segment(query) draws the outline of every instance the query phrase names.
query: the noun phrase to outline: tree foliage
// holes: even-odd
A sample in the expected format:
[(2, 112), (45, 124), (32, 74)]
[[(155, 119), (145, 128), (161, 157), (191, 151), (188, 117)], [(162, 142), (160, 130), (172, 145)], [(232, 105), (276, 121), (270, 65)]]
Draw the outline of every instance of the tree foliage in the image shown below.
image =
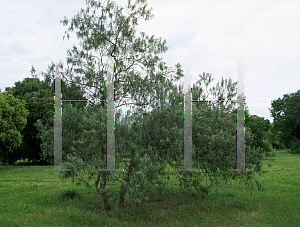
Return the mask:
[[(44, 76), (44, 80), (39, 85), (39, 91), (43, 90), (42, 94), (39, 97), (39, 101), (44, 107), (45, 113), (40, 118), (36, 118), (34, 124), (38, 132), (36, 137), (42, 141), (42, 137), (49, 137), (53, 138), (54, 132), (54, 122), (53, 113), (54, 107), (53, 103), (55, 76), (55, 64), (52, 62), (48, 69), (46, 73), (42, 72), (42, 76)], [(84, 95), (86, 93), (80, 87), (73, 82), (68, 83), (63, 80), (61, 81), (62, 91), (62, 99), (69, 100), (76, 100), (87, 99)], [(70, 102), (64, 101), (63, 104), (63, 113), (62, 118), (67, 121), (72, 121), (70, 130), (72, 130), (72, 133), (78, 133), (77, 124), (76, 124), (80, 119), (80, 114), (76, 119), (73, 117), (70, 119), (64, 117), (64, 112), (65, 106), (72, 106), (77, 108), (80, 113), (86, 114), (85, 109), (87, 105), (87, 102), (78, 102), (74, 101)], [(48, 144), (40, 143), (40, 148), (42, 151), (42, 156), (48, 163), (53, 164), (53, 153), (54, 141), (50, 140)], [(50, 130), (47, 135), (43, 135), (39, 132), (42, 128)], [(35, 72), (34, 68), (32, 68), (32, 76), (35, 77), (39, 76)], [(67, 138), (70, 132), (65, 132), (62, 136)], [(63, 146), (69, 146), (69, 142), (65, 142)], [(62, 155), (65, 157), (65, 154)]]
[(280, 142), (279, 138), (280, 138), (279, 134), (281, 134), (281, 131), (278, 131), (280, 132), (274, 130), (273, 127), (273, 123), (271, 123), (271, 127), (267, 133), (267, 134), (270, 139), (270, 143), (272, 144), (272, 148), (275, 149), (286, 149), (285, 145), (281, 142)]
[(0, 158), (1, 162), (8, 163), (10, 164), (14, 162), (19, 159), (20, 153), (14, 153), (14, 150), (21, 146), (22, 142), (22, 131), (25, 127), (27, 123), (27, 117), (29, 114), (28, 110), (26, 110), (25, 106), (26, 102), (15, 98), (10, 92), (4, 92), (0, 94)]
[(271, 128), (272, 126), (269, 120), (268, 119), (264, 119), (264, 117), (260, 117), (256, 115), (250, 115), (249, 117), (245, 118), (245, 125), (246, 125), (251, 129), (252, 133), (254, 136), (254, 141), (252, 145), (252, 146), (259, 147), (263, 148), (264, 152), (273, 152), (273, 149), (271, 144), (270, 139), (268, 136), (268, 132)]
[[(180, 64), (175, 65), (175, 69), (167, 67), (166, 63), (162, 62), (157, 54), (167, 52), (166, 41), (161, 42), (161, 38), (148, 37), (142, 31), (139, 38), (135, 35), (138, 18), (144, 18), (146, 22), (152, 16), (150, 10), (146, 10), (147, 5), (145, 0), (139, 0), (132, 4), (128, 0), (127, 17), (122, 14), (123, 8), (110, 1), (87, 1), (87, 9), (82, 9), (70, 22), (66, 17), (61, 23), (69, 27), (66, 33), (76, 30), (77, 37), (81, 40), (81, 50), (74, 46), (72, 50), (68, 50), (68, 67), (63, 74), (64, 80), (75, 83), (84, 89), (89, 88), (95, 89), (88, 98), (107, 99), (106, 91), (107, 85), (107, 70), (102, 57), (106, 55), (114, 57), (114, 80), (116, 109), (115, 122), (115, 157), (116, 169), (124, 168), (125, 172), (118, 172), (100, 171), (106, 168), (106, 106), (102, 104), (90, 106), (87, 110), (78, 111), (71, 106), (65, 107), (65, 112), (63, 116), (63, 135), (70, 131), (70, 137), (63, 136), (63, 142), (71, 145), (63, 147), (64, 161), (64, 168), (70, 168), (72, 172), (60, 172), (61, 177), (72, 177), (74, 182), (94, 187), (106, 210), (111, 210), (110, 198), (112, 194), (107, 190), (107, 185), (118, 181), (120, 185), (116, 194), (119, 206), (124, 206), (125, 196), (129, 196), (135, 199), (137, 206), (148, 200), (151, 192), (165, 190), (168, 183), (167, 165), (176, 168), (182, 168), (183, 160), (183, 124), (184, 120), (183, 103), (184, 105), (182, 86), (177, 87), (173, 84), (183, 76)], [(227, 105), (208, 103), (194, 104), (193, 113), (193, 156), (194, 168), (200, 168), (203, 172), (176, 172), (183, 188), (195, 187), (199, 191), (208, 192), (208, 188), (203, 187), (201, 182), (207, 175), (213, 184), (218, 178), (227, 179), (244, 179), (246, 184), (254, 178), (255, 174), (261, 172), (262, 149), (246, 147), (246, 168), (252, 168), (253, 172), (227, 172), (231, 168), (235, 168), (236, 143), (235, 136), (236, 122), (235, 108), (232, 103)], [(228, 99), (235, 98), (236, 84), (222, 78), (222, 81), (210, 90), (214, 98), (225, 98), (226, 91)], [(204, 97), (202, 82), (206, 87), (212, 80), (211, 75), (204, 73), (193, 87), (193, 96), (197, 98)], [(40, 127), (41, 137), (45, 146), (50, 146), (52, 130)], [(126, 104), (130, 104), (134, 107), (124, 115), (118, 108)], [(73, 123), (80, 117), (81, 119), (77, 124), (79, 133), (75, 134)], [(142, 68), (143, 72), (147, 72), (144, 78), (140, 72), (136, 70), (134, 66)], [(253, 135), (249, 134), (245, 137), (253, 140)], [(132, 103), (127, 102), (128, 97), (132, 99)], [(95, 14), (100, 9), (100, 16)], [(150, 106), (153, 110), (145, 111)], [(261, 188), (260, 183), (256, 181), (257, 185)], [(74, 74), (79, 74), (74, 79)], [(79, 75), (85, 75), (81, 79)]]
[[(153, 97), (148, 97), (152, 90), (153, 86), (157, 85), (158, 81), (167, 76), (171, 77), (171, 81), (180, 79), (183, 75), (179, 64), (177, 64), (175, 69), (167, 67), (158, 55), (167, 51), (166, 40), (162, 41), (161, 38), (149, 37), (144, 32), (140, 32), (140, 37), (136, 37), (136, 30), (135, 28), (138, 24), (138, 19), (150, 20), (153, 16), (150, 10), (146, 9), (147, 5), (145, 0), (139, 0), (132, 4), (128, 0), (128, 5), (126, 9), (128, 16), (123, 15), (124, 8), (117, 6), (114, 2), (108, 1), (97, 1), (86, 0), (87, 8), (82, 10), (69, 21), (66, 17), (61, 21), (63, 25), (69, 26), (66, 32), (67, 37), (69, 37), (69, 32), (77, 30), (76, 34), (81, 43), (81, 51), (75, 46), (67, 52), (70, 58), (67, 59), (67, 64), (73, 67), (67, 68), (72, 81), (72, 73), (78, 74), (77, 79), (80, 80), (80, 75), (84, 75), (81, 84), (78, 80), (77, 82), (86, 89), (95, 89), (94, 93), (89, 97), (94, 99), (97, 98), (106, 99), (106, 92), (105, 88), (106, 82), (106, 66), (103, 62), (106, 56), (110, 56), (114, 58), (115, 62), (114, 84), (115, 90), (115, 100), (118, 104), (116, 108), (126, 104), (133, 104), (136, 106), (147, 105), (151, 104), (154, 105), (159, 101)], [(148, 74), (143, 79), (140, 71), (136, 69), (138, 67)], [(162, 72), (159, 76), (155, 74), (156, 68)], [(128, 103), (129, 94), (134, 103)], [(101, 17), (96, 12), (100, 11)]]
[(274, 133), (277, 132), (279, 137), (279, 141), (283, 143), (286, 147), (291, 149), (292, 153), (300, 153), (299, 142), (300, 144), (300, 89), (294, 93), (284, 94), (282, 99), (280, 98), (271, 102), (271, 108), (269, 109), (274, 119), (273, 124), (273, 128)]
[[(54, 63), (49, 68), (46, 74), (44, 72), (45, 82), (38, 79), (34, 68), (32, 67), (31, 73), (34, 78), (26, 78), (21, 82), (15, 82), (15, 86), (11, 88), (10, 87), (6, 88), (15, 98), (26, 101), (25, 107), (29, 112), (26, 125), (22, 132), (23, 137), (21, 146), (14, 150), (13, 155), (15, 160), (26, 159), (29, 161), (40, 162), (43, 156), (41, 148), (41, 141), (36, 125), (37, 121), (43, 122), (48, 127), (53, 129), (53, 111), (54, 105), (53, 101), (54, 89), (54, 82), (49, 75), (50, 73), (54, 77)], [(73, 84), (69, 86), (63, 81), (62, 81), (63, 99), (67, 99), (68, 95), (75, 99), (83, 99), (83, 92), (79, 90), (81, 89)], [(44, 154), (44, 159), (49, 163), (53, 163), (52, 157), (47, 158), (49, 153)], [(87, 103), (72, 103), (72, 105), (76, 105), (80, 108), (84, 108)]]
[[(148, 113), (144, 112), (138, 112), (131, 115), (129, 111), (122, 119), (120, 111), (116, 113), (116, 169), (121, 168), (121, 163), (125, 163), (125, 173), (105, 172), (99, 172), (98, 168), (105, 169), (106, 165), (105, 152), (106, 148), (105, 129), (105, 121), (106, 113), (104, 107), (90, 107), (90, 116), (82, 115), (70, 106), (65, 108), (65, 117), (75, 119), (81, 115), (81, 120), (78, 124), (81, 134), (70, 133), (70, 139), (74, 144), (67, 147), (63, 150), (67, 155), (63, 168), (71, 168), (72, 172), (61, 172), (62, 177), (72, 177), (75, 183), (84, 183), (87, 187), (95, 186), (99, 196), (103, 201), (106, 209), (111, 208), (108, 195), (112, 196), (106, 189), (106, 184), (121, 180), (121, 185), (118, 192), (119, 206), (124, 205), (123, 197), (127, 194), (139, 204), (146, 202), (151, 192), (164, 190), (167, 184), (168, 173), (164, 170), (167, 164), (176, 169), (180, 168), (183, 164), (183, 124), (184, 120), (183, 109), (183, 98), (182, 87), (174, 88), (173, 98), (165, 99), (166, 104), (173, 100), (174, 104), (159, 107)], [(235, 138), (236, 125), (233, 120), (233, 114), (226, 113), (220, 109), (208, 105), (197, 103), (199, 107), (193, 108), (193, 158), (194, 168), (201, 168), (204, 172), (177, 172), (177, 176), (183, 189), (193, 187), (198, 191), (209, 193), (209, 188), (203, 186), (201, 182), (206, 177), (210, 178), (211, 185), (221, 178), (223, 180), (241, 178), (247, 183), (253, 179), (255, 172), (261, 172), (262, 149), (246, 146), (246, 168), (254, 169), (254, 172), (246, 173), (229, 173), (228, 168), (235, 168), (235, 157), (236, 153)], [(246, 145), (253, 140), (253, 136), (246, 127)], [(70, 122), (65, 121), (63, 129), (63, 135), (70, 127)], [(261, 184), (256, 180), (257, 185), (262, 188)], [(134, 122), (129, 125), (129, 121)], [(100, 189), (98, 184), (100, 181)]]
[[(175, 70), (167, 67), (157, 55), (166, 51), (165, 40), (162, 43), (161, 38), (149, 37), (142, 32), (140, 37), (135, 37), (135, 28), (138, 18), (145, 18), (145, 20), (149, 20), (151, 16), (150, 10), (146, 10), (146, 6), (145, 1), (136, 1), (133, 5), (128, 2), (127, 12), (129, 16), (123, 16), (122, 9), (110, 1), (86, 1), (87, 5), (87, 10), (82, 9), (72, 20), (70, 24), (66, 17), (62, 22), (65, 26), (70, 25), (67, 31), (79, 30), (75, 33), (81, 41), (82, 51), (75, 47), (67, 52), (71, 57), (67, 59), (68, 67), (63, 74), (64, 80), (74, 82), (79, 85), (85, 90), (93, 87), (94, 91), (88, 98), (107, 99), (106, 92), (106, 78), (107, 74), (103, 60), (103, 55), (108, 55), (114, 57), (115, 63), (114, 83), (115, 91), (115, 101), (119, 103), (116, 108), (129, 103), (124, 101), (130, 95), (134, 102), (132, 104), (141, 108), (150, 103), (154, 105), (159, 102), (153, 97), (152, 89), (155, 86), (165, 89), (156, 94), (158, 95), (168, 89), (173, 79), (180, 79), (183, 75), (178, 63)], [(100, 183), (101, 191), (105, 185), (107, 173), (103, 172), (97, 176), (101, 177), (101, 181), (97, 178)], [(142, 79), (141, 74), (135, 67), (141, 67), (145, 73), (147, 70), (147, 75)], [(99, 192), (103, 199), (105, 205), (109, 208), (108, 202), (106, 201), (104, 192)], [(163, 80), (167, 75), (170, 76), (170, 80), (162, 86)], [(103, 161), (105, 148), (101, 148), (101, 160)], [(74, 79), (74, 74), (85, 75), (82, 79), (77, 75)], [(98, 168), (101, 163), (93, 163), (94, 167)], [(96, 15), (96, 10), (100, 10), (101, 16)], [(121, 199), (124, 202), (126, 190), (123, 190), (125, 194)], [(157, 74), (156, 70), (160, 70)]]

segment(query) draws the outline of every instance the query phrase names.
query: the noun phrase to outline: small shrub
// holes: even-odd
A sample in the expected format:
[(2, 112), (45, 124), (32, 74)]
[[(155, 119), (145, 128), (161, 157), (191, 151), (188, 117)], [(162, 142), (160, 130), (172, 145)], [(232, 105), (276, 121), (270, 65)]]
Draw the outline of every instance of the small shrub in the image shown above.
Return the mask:
[(265, 153), (266, 157), (275, 157), (275, 153), (273, 152), (267, 152)]
[(67, 189), (69, 190), (64, 191), (61, 196), (62, 201), (63, 200), (74, 199), (75, 197), (79, 197), (79, 193), (76, 191), (72, 189)]
[(265, 153), (265, 157), (275, 157), (275, 152), (273, 151), (275, 151), (272, 146), (270, 142), (267, 140), (263, 140), (263, 147), (262, 147)]
[(269, 168), (270, 167), (272, 166), (272, 163), (267, 163)]

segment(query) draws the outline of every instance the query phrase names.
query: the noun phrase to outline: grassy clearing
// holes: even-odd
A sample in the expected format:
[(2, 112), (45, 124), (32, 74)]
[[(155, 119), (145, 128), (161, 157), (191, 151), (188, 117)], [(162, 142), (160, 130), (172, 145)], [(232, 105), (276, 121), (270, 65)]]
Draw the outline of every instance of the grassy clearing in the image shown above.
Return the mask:
[[(94, 188), (88, 190), (83, 186), (77, 186), (68, 180), (63, 182), (57, 177), (57, 172), (45, 172), (50, 166), (24, 166), (0, 165), (0, 226), (10, 227), (15, 226), (118, 226), (124, 227), (129, 226), (299, 226), (300, 220), (300, 155), (292, 155), (282, 150), (276, 152), (275, 160), (271, 161), (267, 158), (263, 162), (263, 166), (269, 172), (257, 177), (265, 187), (267, 191), (253, 191), (251, 196), (245, 187), (237, 182), (225, 185), (214, 186), (208, 196), (191, 192), (181, 193), (172, 174), (169, 179), (174, 182), (172, 192), (151, 196), (149, 203), (141, 207), (136, 207), (127, 197), (125, 208), (117, 208), (117, 201), (111, 201), (113, 210), (109, 212), (104, 212), (101, 202), (96, 195)], [(268, 163), (273, 163), (270, 169)], [(109, 187), (113, 193), (114, 187)]]

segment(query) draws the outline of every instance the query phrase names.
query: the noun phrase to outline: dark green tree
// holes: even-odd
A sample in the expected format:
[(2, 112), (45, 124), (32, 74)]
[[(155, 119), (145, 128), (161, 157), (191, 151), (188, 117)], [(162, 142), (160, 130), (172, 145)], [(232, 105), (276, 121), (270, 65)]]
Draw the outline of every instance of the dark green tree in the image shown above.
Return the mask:
[(300, 89), (294, 93), (284, 94), (282, 99), (280, 98), (271, 102), (271, 107), (269, 110), (271, 114), (274, 119), (273, 122), (273, 126), (272, 131), (279, 133), (280, 131), (279, 137), (279, 141), (284, 144), (286, 148), (290, 149), (292, 153), (300, 153), (300, 94)]
[(273, 148), (274, 149), (278, 150), (283, 149), (285, 149), (285, 145), (281, 142), (280, 143), (279, 136), (280, 138), (279, 134), (282, 132), (278, 131), (280, 132), (273, 130), (273, 123), (271, 123), (271, 127), (267, 133)]
[[(272, 142), (273, 134), (271, 131), (272, 125), (269, 121), (268, 119), (264, 119), (263, 117), (259, 117), (255, 115), (250, 115), (250, 113), (247, 105), (245, 108), (245, 124), (246, 132), (248, 129), (248, 133), (250, 133), (253, 137), (254, 138), (246, 142), (246, 146), (250, 146), (251, 148), (258, 147), (262, 148), (265, 153), (266, 151), (268, 156), (269, 155), (274, 155), (273, 151)], [(236, 115), (236, 110), (234, 110), (234, 111)], [(271, 154), (269, 153), (268, 152), (271, 152)], [(233, 111), (230, 112), (233, 113)]]
[(26, 110), (25, 106), (26, 102), (15, 98), (10, 92), (2, 92), (0, 95), (0, 161), (4, 163), (9, 163), (9, 164), (13, 163), (18, 160), (21, 155), (14, 150), (21, 146), (22, 142), (22, 131), (25, 127), (27, 123), (27, 117), (29, 114), (28, 110)]
[[(11, 88), (6, 88), (6, 91), (10, 91), (13, 96), (18, 99), (27, 101), (25, 107), (29, 111), (29, 115), (27, 118), (27, 122), (26, 127), (22, 130), (23, 137), (21, 146), (17, 148), (13, 153), (18, 154), (18, 159), (28, 159), (28, 161), (33, 161), (36, 163), (40, 162), (43, 164), (42, 160), (43, 156), (41, 148), (41, 140), (37, 129), (35, 125), (39, 119), (44, 124), (48, 123), (48, 127), (53, 127), (53, 122), (54, 104), (53, 100), (54, 92), (54, 80), (50, 83), (48, 78), (45, 76), (48, 82), (41, 81), (37, 78), (26, 78), (21, 82), (15, 82), (15, 86)], [(84, 99), (83, 94), (79, 87), (74, 84), (70, 86), (63, 81), (62, 80), (63, 99), (69, 98), (70, 99)], [(84, 108), (87, 104), (82, 102), (78, 103), (75, 102), (69, 105), (77, 106), (80, 108)], [(53, 74), (53, 68), (50, 67), (46, 75)], [(35, 70), (32, 66), (31, 72), (33, 77), (36, 77)], [(49, 163), (53, 162), (49, 159), (45, 158), (43, 159)]]
[(271, 128), (271, 124), (269, 120), (268, 119), (264, 119), (264, 117), (259, 117), (256, 115), (250, 115), (249, 117), (245, 118), (245, 125), (249, 127), (251, 129), (252, 133), (254, 136), (254, 141), (253, 146), (263, 148), (265, 152), (272, 152), (273, 150), (272, 145), (271, 147), (270, 139), (268, 136), (268, 132)]

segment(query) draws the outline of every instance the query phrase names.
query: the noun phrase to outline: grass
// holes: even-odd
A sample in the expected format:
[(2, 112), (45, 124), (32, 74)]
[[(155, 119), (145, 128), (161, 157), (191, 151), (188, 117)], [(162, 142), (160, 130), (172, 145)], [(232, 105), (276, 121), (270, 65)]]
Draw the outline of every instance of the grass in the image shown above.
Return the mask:
[[(244, 185), (236, 182), (227, 185), (213, 186), (210, 193), (206, 196), (190, 192), (183, 193), (179, 191), (174, 178), (170, 175), (170, 180), (174, 181), (173, 191), (165, 194), (151, 196), (149, 203), (137, 208), (127, 197), (125, 208), (117, 208), (117, 201), (111, 201), (113, 210), (107, 212), (103, 211), (102, 202), (98, 199), (94, 188), (88, 190), (83, 186), (77, 186), (69, 181), (61, 181), (57, 176), (57, 172), (48, 172), (49, 166), (34, 166), (0, 165), (0, 226), (11, 227), (20, 226), (24, 227), (47, 226), (131, 226), (216, 226), (299, 226), (300, 220), (300, 155), (293, 155), (284, 150), (276, 151), (276, 156), (270, 169), (267, 164), (271, 162), (268, 157), (263, 162), (263, 167), (269, 172), (257, 177), (265, 187), (265, 191), (254, 190), (251, 196)], [(115, 190), (111, 187), (111, 191)]]

